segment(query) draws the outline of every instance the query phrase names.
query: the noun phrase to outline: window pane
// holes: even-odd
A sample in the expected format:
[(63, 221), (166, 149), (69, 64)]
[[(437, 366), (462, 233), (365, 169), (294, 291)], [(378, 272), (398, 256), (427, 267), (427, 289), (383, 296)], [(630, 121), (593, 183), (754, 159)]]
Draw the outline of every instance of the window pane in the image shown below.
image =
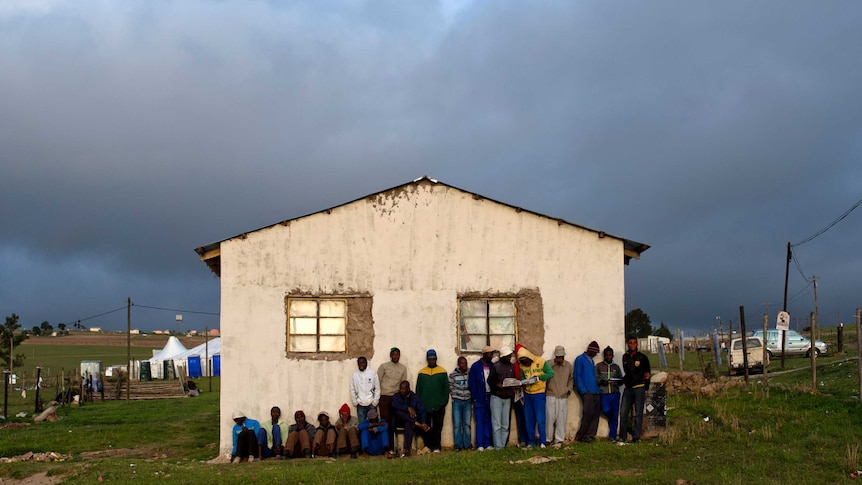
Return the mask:
[(345, 318), (320, 318), (320, 334), (323, 335), (327, 334), (332, 335), (332, 334), (341, 335), (345, 334)]
[(461, 339), (461, 350), (466, 351), (481, 351), (485, 347), (486, 343), (486, 337), (483, 335), (474, 336), (466, 335), (462, 334)]
[(293, 334), (314, 335), (317, 331), (317, 322), (316, 318), (290, 318), (290, 333)]
[(317, 352), (316, 344), (317, 345), (316, 336), (291, 336), (289, 340), (290, 340), (290, 352)]
[(482, 317), (477, 318), (475, 317), (462, 318), (465, 331), (468, 334), (487, 334), (486, 322), (486, 318)]
[(317, 302), (313, 300), (291, 300), (290, 305), (289, 316), (294, 317), (317, 317)]
[(346, 313), (346, 302), (337, 300), (322, 300), (319, 302), (320, 306), (320, 317), (344, 317)]
[(320, 336), (320, 352), (343, 352), (346, 350), (345, 341), (345, 337), (341, 336), (334, 337), (326, 336)]
[(507, 345), (510, 349), (514, 349), (515, 345), (515, 339), (514, 335), (509, 335), (505, 336), (491, 336), (491, 345), (498, 349), (499, 349)]
[(489, 316), (505, 316), (514, 317), (514, 301), (488, 301), (489, 311)]
[(510, 317), (491, 317), (489, 322), (490, 330), (489, 334), (514, 334), (514, 318)]
[(461, 317), (479, 316), (483, 317), (487, 315), (487, 305), (486, 301), (482, 300), (461, 300)]

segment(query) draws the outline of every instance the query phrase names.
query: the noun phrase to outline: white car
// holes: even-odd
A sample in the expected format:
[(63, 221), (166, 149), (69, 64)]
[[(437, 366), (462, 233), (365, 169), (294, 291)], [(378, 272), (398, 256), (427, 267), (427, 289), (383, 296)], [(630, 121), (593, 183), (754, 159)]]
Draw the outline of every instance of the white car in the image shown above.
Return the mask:
[[(785, 351), (787, 356), (796, 355), (802, 355), (809, 356), (809, 351), (811, 348), (811, 341), (806, 337), (793, 330), (786, 330), (786, 340)], [(770, 357), (777, 355), (781, 355), (781, 332), (778, 330), (767, 330), (766, 344)], [(825, 342), (817, 340), (815, 344), (815, 356), (823, 355), (828, 353), (828, 348)], [(762, 330), (753, 332), (753, 336), (762, 338), (763, 334)]]
[[(747, 337), (748, 366), (749, 370), (758, 369), (761, 373), (765, 367), (769, 362), (769, 353), (767, 350), (766, 360), (764, 363), (763, 343), (760, 337), (752, 336), (754, 337)], [(731, 341), (728, 357), (730, 368), (730, 374), (732, 375), (743, 371), (744, 367), (743, 338), (736, 338)]]

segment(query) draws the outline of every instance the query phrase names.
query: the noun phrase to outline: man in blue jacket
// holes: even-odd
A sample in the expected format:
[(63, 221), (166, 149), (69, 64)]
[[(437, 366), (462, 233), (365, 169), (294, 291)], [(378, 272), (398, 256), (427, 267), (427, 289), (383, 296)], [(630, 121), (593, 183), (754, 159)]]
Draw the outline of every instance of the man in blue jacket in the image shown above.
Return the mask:
[(490, 388), (487, 383), (494, 351), (493, 347), (488, 346), (483, 349), (482, 358), (471, 366), (468, 377), (469, 386), (476, 426), (475, 434), (476, 450), (482, 451), (488, 448), (493, 448), (492, 441), (492, 424), (490, 408)]
[(232, 415), (235, 424), (232, 430), (232, 443), (231, 462), (238, 458), (240, 462), (248, 462), (251, 457), (251, 461), (257, 461), (259, 450), (257, 436), (260, 429), (259, 421), (247, 417), (242, 411), (235, 410)]
[(574, 366), (574, 377), (576, 389), (581, 398), (582, 404), (582, 417), (579, 428), (575, 437), (579, 442), (590, 443), (595, 440), (601, 408), (600, 391), (597, 380), (595, 366), (593, 359), (598, 353), (600, 349), (597, 341), (591, 341), (586, 351), (575, 359)]
[(411, 456), (412, 442), (413, 442), (414, 430), (417, 429), (427, 433), (430, 428), (427, 424), (427, 418), (426, 411), (421, 399), (411, 390), (409, 381), (401, 381), (398, 394), (393, 396), (392, 405), (394, 412), (394, 423), (395, 427), (403, 427), (404, 431), (404, 440), (402, 458)]

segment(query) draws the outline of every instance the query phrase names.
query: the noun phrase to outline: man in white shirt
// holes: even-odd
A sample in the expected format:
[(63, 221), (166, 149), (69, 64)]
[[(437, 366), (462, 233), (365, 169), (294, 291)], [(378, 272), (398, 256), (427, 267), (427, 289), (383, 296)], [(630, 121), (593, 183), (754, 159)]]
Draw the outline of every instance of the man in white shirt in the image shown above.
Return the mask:
[(357, 359), (358, 370), (354, 372), (351, 380), (350, 387), (351, 400), (357, 411), (357, 418), (360, 423), (365, 421), (367, 413), (370, 409), (374, 409), (378, 405), (380, 398), (380, 385), (378, 375), (373, 369), (369, 369), (366, 357), (362, 356)]

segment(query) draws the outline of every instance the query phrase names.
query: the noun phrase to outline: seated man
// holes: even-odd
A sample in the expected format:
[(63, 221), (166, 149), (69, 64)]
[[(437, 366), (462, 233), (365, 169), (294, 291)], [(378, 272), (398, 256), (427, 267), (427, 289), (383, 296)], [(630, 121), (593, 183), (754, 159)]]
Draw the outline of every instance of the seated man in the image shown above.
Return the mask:
[(336, 458), (335, 447), (337, 432), (335, 427), (330, 421), (329, 415), (326, 411), (322, 411), (318, 414), (318, 418), (319, 425), (316, 431), (312, 447), (312, 455), (317, 457), (324, 456)]
[(250, 457), (254, 460), (258, 458), (258, 449), (257, 434), (259, 430), (259, 422), (246, 417), (242, 411), (236, 410), (232, 414), (235, 424), (232, 431), (232, 449), (230, 462), (232, 463), (238, 457), (240, 462), (248, 462)]
[(391, 458), (392, 454), (390, 450), (388, 430), (388, 425), (385, 420), (379, 419), (378, 412), (373, 409), (368, 411), (366, 421), (359, 424), (359, 429), (361, 436), (361, 447), (364, 454), (368, 455), (375, 456), (385, 453), (387, 458)]
[(262, 459), (276, 457), (280, 458), (284, 450), (282, 436), (282, 432), (287, 430), (286, 424), (281, 418), (281, 413), (280, 408), (276, 406), (271, 408), (271, 420), (265, 420), (261, 423), (257, 438), (260, 448), (259, 455)]
[(285, 443), (284, 454), (285, 458), (296, 458), (304, 456), (308, 458), (312, 457), (311, 442), (317, 430), (314, 426), (306, 421), (306, 417), (302, 409), (295, 412), (295, 423), (288, 428), (288, 435)]
[(336, 423), (337, 437), (337, 451), (338, 455), (350, 453), (352, 458), (356, 458), (360, 448), (360, 444), (358, 425), (358, 418), (350, 415), (350, 408), (347, 403), (344, 403), (339, 410), (339, 418)]
[(410, 390), (410, 384), (407, 380), (400, 382), (398, 394), (394, 395), (392, 401), (392, 407), (394, 411), (394, 427), (403, 427), (404, 431), (404, 443), (401, 457), (410, 457), (411, 451), (414, 434), (414, 429), (418, 429), (426, 433), (430, 428), (427, 424), (425, 407), (420, 399), (415, 393)]

